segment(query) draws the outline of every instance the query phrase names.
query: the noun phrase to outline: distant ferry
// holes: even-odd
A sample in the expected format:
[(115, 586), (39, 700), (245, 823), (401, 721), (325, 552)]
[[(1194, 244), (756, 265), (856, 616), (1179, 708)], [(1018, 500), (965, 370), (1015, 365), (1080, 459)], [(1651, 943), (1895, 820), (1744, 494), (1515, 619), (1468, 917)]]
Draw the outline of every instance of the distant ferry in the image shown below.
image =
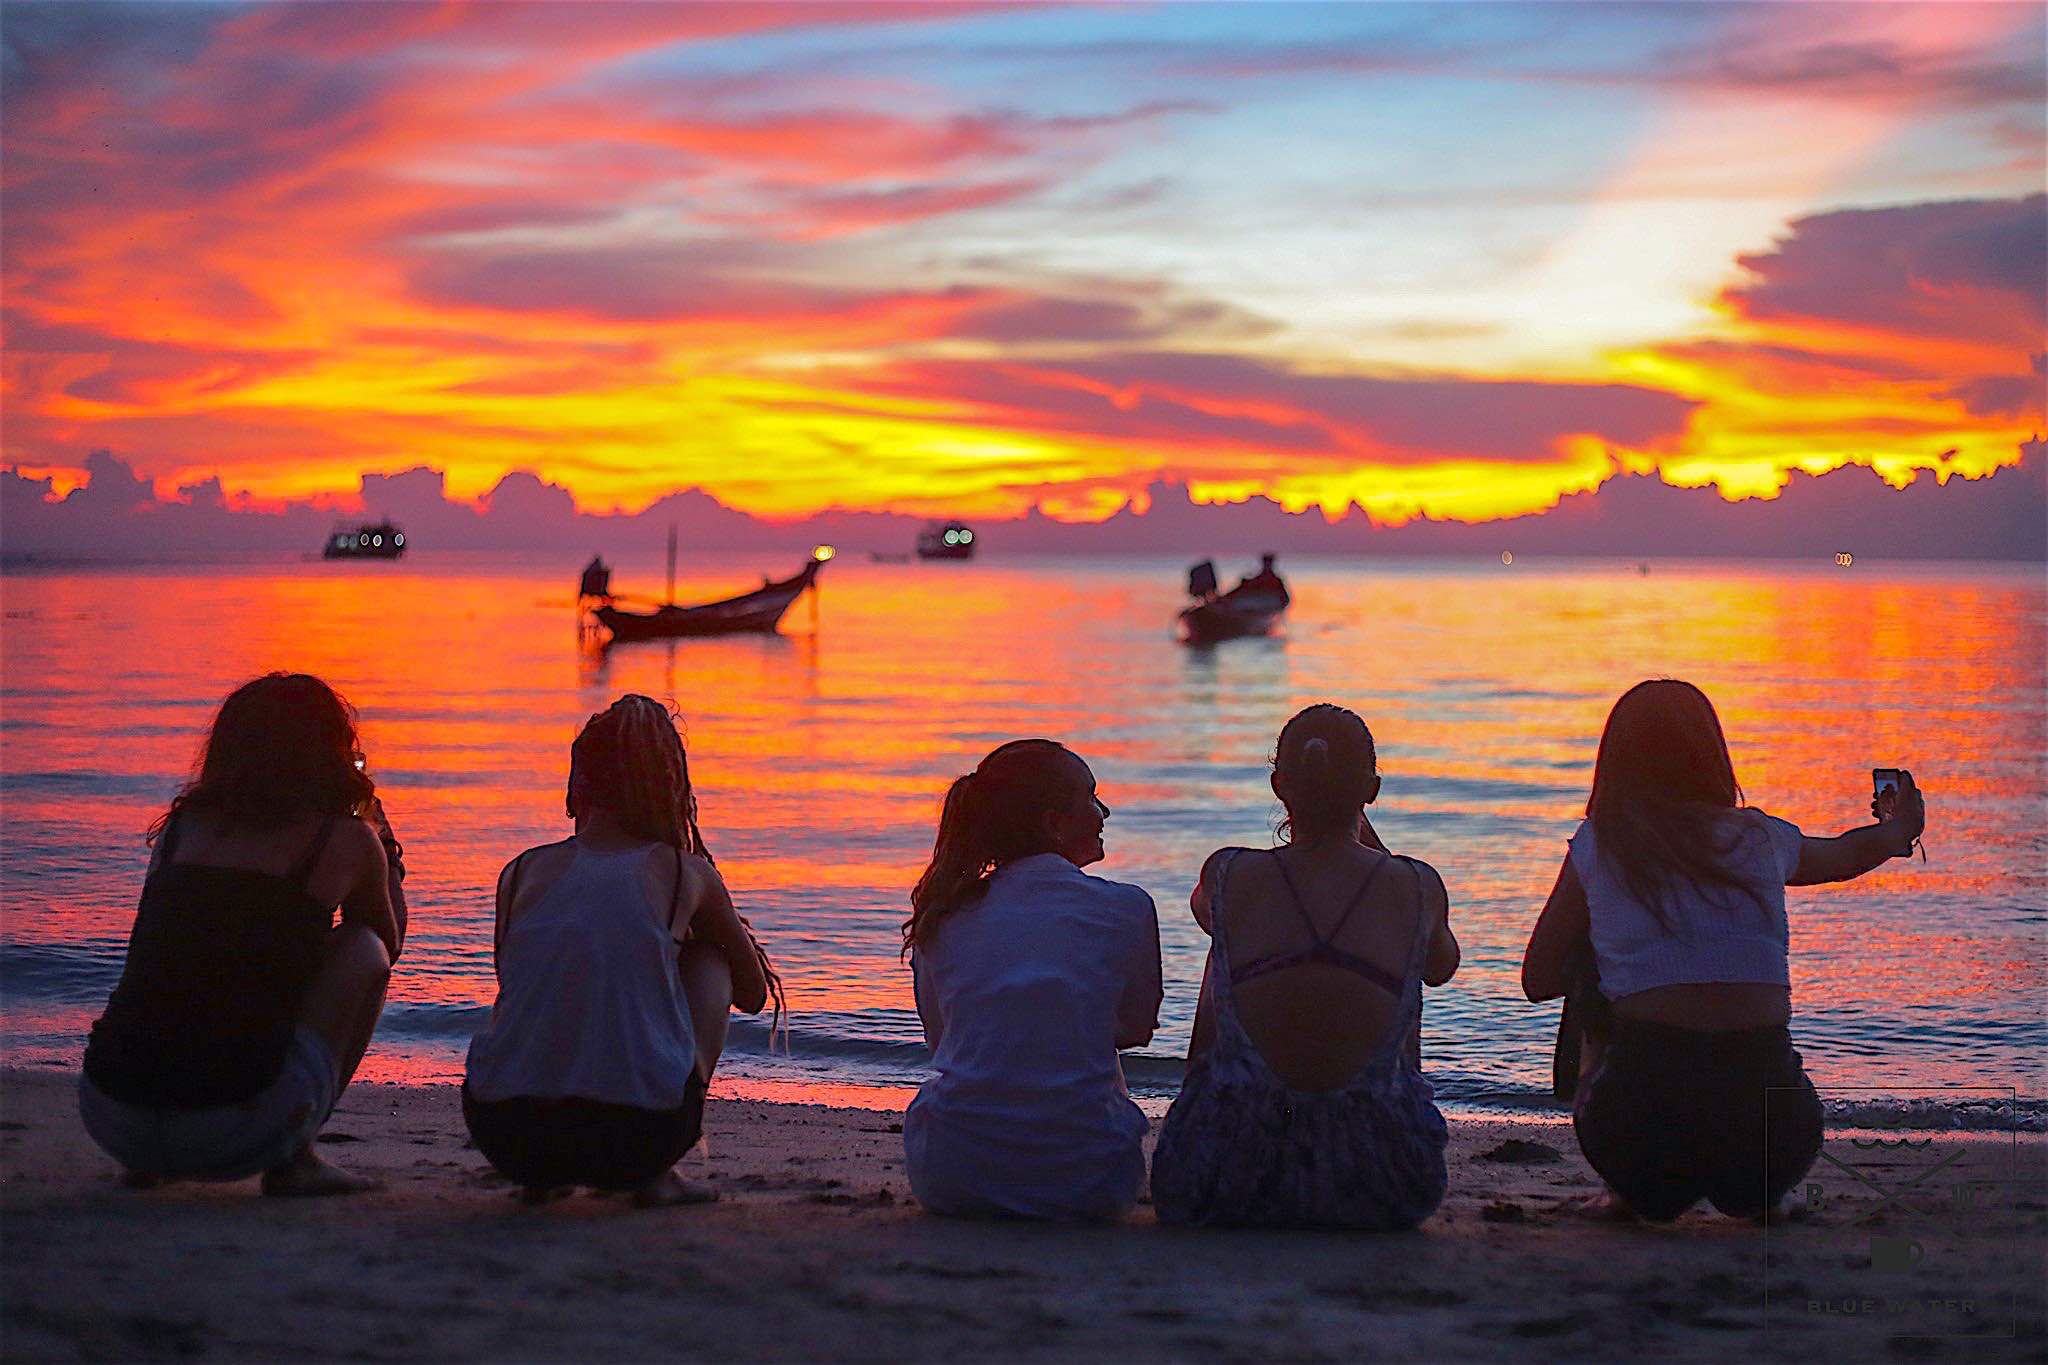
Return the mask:
[(972, 529), (959, 522), (933, 522), (922, 529), (917, 537), (916, 552), (920, 559), (969, 559), (974, 555), (975, 535)]
[(325, 559), (393, 559), (403, 556), (406, 548), (406, 538), (401, 530), (388, 520), (375, 524), (367, 524), (335, 530), (322, 550)]

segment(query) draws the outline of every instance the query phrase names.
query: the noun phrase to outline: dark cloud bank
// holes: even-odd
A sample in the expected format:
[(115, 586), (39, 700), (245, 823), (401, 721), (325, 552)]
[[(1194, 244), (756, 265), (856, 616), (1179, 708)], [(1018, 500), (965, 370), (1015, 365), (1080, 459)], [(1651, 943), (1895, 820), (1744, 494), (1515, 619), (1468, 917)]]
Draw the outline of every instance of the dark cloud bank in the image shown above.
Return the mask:
[[(1895, 491), (1868, 470), (1849, 466), (1819, 477), (1796, 473), (1778, 499), (1727, 503), (1711, 488), (1677, 489), (1652, 476), (1618, 476), (1592, 492), (1568, 496), (1548, 512), (1477, 524), (1419, 521), (1400, 527), (1376, 527), (1355, 510), (1333, 525), (1315, 511), (1291, 515), (1264, 497), (1229, 505), (1194, 505), (1178, 484), (1156, 484), (1146, 514), (1124, 511), (1098, 524), (1066, 524), (1041, 515), (978, 522), (990, 553), (1235, 555), (1269, 549), (1292, 554), (1428, 555), (1519, 554), (1642, 557), (1807, 558), (1845, 549), (1879, 558), (2048, 561), (2048, 442), (2023, 446), (2022, 464), (1980, 479), (1922, 477)], [(578, 513), (568, 491), (522, 471), (509, 474), (476, 505), (447, 499), (441, 472), (420, 467), (397, 475), (363, 475), (360, 496), (364, 510), (396, 519), (420, 550), (519, 550), (620, 555), (658, 549), (673, 524), (687, 550), (794, 552), (825, 541), (853, 551), (907, 551), (920, 519), (885, 513), (831, 512), (793, 522), (771, 522), (728, 508), (701, 490), (678, 491), (635, 515)], [(234, 507), (213, 478), (164, 501), (119, 458), (100, 450), (87, 459), (90, 483), (52, 502), (50, 483), (0, 469), (0, 555), (11, 561), (198, 559), (253, 553), (314, 553), (332, 527), (358, 514), (309, 504), (271, 513)]]

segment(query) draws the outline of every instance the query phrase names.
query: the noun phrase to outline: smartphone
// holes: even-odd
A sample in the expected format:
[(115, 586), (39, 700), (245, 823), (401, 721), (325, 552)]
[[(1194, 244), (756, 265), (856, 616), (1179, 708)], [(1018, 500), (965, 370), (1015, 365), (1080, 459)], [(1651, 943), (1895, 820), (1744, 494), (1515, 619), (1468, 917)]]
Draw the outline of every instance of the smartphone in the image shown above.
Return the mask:
[(1873, 801), (1881, 811), (1889, 803), (1887, 798), (1896, 798), (1902, 784), (1901, 780), (1907, 770), (1896, 768), (1872, 768), (1873, 790)]

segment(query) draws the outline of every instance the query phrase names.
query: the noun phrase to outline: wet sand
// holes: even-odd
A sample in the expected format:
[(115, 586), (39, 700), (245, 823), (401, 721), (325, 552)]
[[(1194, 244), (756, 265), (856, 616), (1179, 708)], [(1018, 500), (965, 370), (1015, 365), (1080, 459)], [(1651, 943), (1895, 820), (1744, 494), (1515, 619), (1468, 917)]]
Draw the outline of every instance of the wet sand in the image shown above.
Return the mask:
[[(1181, 1230), (1157, 1226), (1148, 1206), (1111, 1228), (956, 1222), (921, 1213), (901, 1172), (900, 1114), (713, 1098), (705, 1146), (683, 1170), (723, 1191), (716, 1205), (653, 1211), (586, 1194), (527, 1208), (468, 1145), (452, 1087), (352, 1086), (323, 1137), (323, 1154), (386, 1183), (380, 1192), (331, 1201), (260, 1199), (253, 1183), (128, 1191), (77, 1123), (70, 1077), (49, 1069), (0, 1074), (0, 1303), (6, 1359), (226, 1358), (983, 1360), (1659, 1358), (2048, 1360), (2044, 1331), (2044, 1138), (1945, 1137), (1948, 1148), (2021, 1171), (2016, 1184), (1992, 1192), (1961, 1237), (1930, 1244), (1917, 1274), (1877, 1275), (1869, 1238), (1908, 1231), (1895, 1211), (1852, 1225), (1853, 1204), (1833, 1203), (1769, 1230), (1699, 1211), (1664, 1229), (1598, 1220), (1582, 1207), (1599, 1188), (1563, 1125), (1502, 1119), (1453, 1120), (1450, 1197), (1420, 1232), (1390, 1236)], [(1921, 1301), (1960, 1287), (1981, 1306), (1968, 1316)], [(1940, 1341), (1922, 1333), (1959, 1324), (2014, 1336)]]

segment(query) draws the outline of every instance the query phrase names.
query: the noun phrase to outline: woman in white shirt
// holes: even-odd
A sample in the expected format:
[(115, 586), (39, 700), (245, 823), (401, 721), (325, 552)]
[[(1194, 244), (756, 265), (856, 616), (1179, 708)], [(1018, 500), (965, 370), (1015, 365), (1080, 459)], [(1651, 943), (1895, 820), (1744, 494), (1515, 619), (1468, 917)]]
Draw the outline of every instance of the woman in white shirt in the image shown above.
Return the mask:
[(498, 880), (496, 946), (499, 993), (487, 1027), (471, 1041), (463, 1097), (465, 1117), (479, 1152), (534, 1199), (575, 1184), (633, 1192), (646, 1204), (701, 1202), (716, 1195), (678, 1180), (671, 1167), (699, 1138), (704, 1091), (722, 1051), (729, 1008), (758, 1013), (771, 999), (782, 1010), (779, 982), (735, 907), (698, 831), (687, 759), (669, 711), (651, 698), (629, 694), (589, 721), (573, 744), (567, 801), (574, 837), (528, 850), (508, 864)]
[(1128, 1097), (1117, 1050), (1145, 1045), (1154, 1033), (1162, 991), (1157, 917), (1150, 895), (1136, 887), (1087, 876), (1080, 869), (1103, 859), (1104, 806), (1087, 764), (1053, 740), (1033, 739), (1005, 743), (950, 786), (931, 861), (915, 887), (903, 948), (912, 960), (917, 1004), (938, 1075), (923, 1086), (905, 1117), (906, 1172), (918, 1201), (934, 1213), (1084, 1220), (1116, 1218), (1133, 1206), (1143, 1182), (1146, 1119)]
[(1786, 887), (1849, 880), (1910, 851), (1924, 824), (1923, 800), (1907, 775), (1895, 799), (1873, 807), (1878, 823), (1831, 838), (1806, 837), (1796, 826), (1743, 805), (1721, 726), (1710, 701), (1692, 684), (1666, 679), (1641, 682), (1616, 702), (1601, 738), (1587, 811), (1526, 949), (1522, 982), (1532, 1002), (1555, 998), (1575, 988), (1574, 970), (1589, 942), (1599, 992), (1612, 1006), (1612, 1036), (1596, 1069), (1577, 1088), (1574, 1122), (1583, 1153), (1623, 1209), (1649, 1220), (1672, 1220), (1703, 1198), (1727, 1215), (1769, 1214), (1810, 1167), (1821, 1145), (1822, 1109), (1791, 1042)]

